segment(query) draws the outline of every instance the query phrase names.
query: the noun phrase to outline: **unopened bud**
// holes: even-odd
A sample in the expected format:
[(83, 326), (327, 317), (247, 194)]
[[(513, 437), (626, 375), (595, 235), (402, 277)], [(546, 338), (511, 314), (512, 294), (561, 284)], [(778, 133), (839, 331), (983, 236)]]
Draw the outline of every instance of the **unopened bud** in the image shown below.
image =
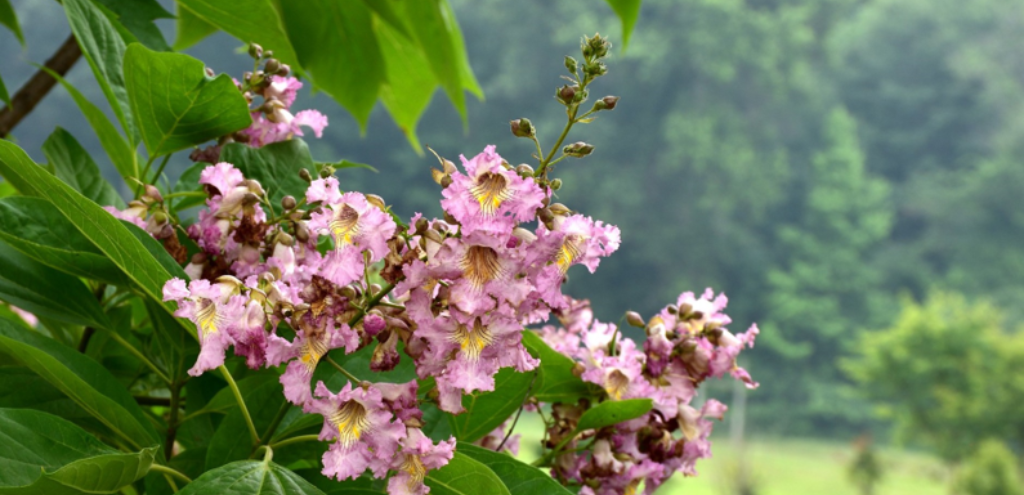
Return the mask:
[(627, 311), (625, 317), (626, 315), (626, 320), (631, 326), (639, 328), (645, 328), (645, 323), (641, 315), (634, 311)]
[(525, 177), (533, 176), (535, 170), (530, 165), (526, 164), (522, 164), (517, 166), (515, 170), (520, 176)]
[(268, 58), (273, 57), (274, 53), (272, 50), (266, 50), (263, 55)]
[(344, 297), (350, 300), (356, 299), (359, 295), (355, 288), (351, 286), (345, 286), (340, 290), (340, 294)]
[(374, 194), (366, 194), (365, 197), (368, 203), (377, 207), (382, 210), (386, 210), (386, 205), (382, 197)]
[(676, 314), (679, 312), (679, 308), (677, 306), (673, 304), (669, 304), (666, 308), (667, 312), (670, 314)]
[(320, 177), (325, 179), (332, 176), (336, 170), (332, 166), (328, 165), (324, 165), (321, 169), (319, 173)]
[(153, 214), (152, 218), (153, 222), (157, 225), (163, 225), (167, 223), (169, 219), (168, 215), (163, 211), (158, 210)]
[(564, 60), (564, 64), (566, 69), (572, 74), (576, 74), (577, 69), (578, 67), (578, 63), (576, 59), (570, 56), (566, 56)]
[(581, 363), (577, 362), (578, 363), (575, 363), (571, 371), (573, 375), (577, 377), (581, 377), (584, 372), (586, 371), (586, 367)]
[(276, 74), (277, 75), (282, 77), (287, 76), (290, 72), (290, 66), (287, 64), (280, 64), (280, 66)]
[(611, 45), (604, 36), (603, 38), (599, 33), (585, 40), (586, 46), (590, 48), (593, 56), (597, 58), (602, 58), (606, 56)]
[(433, 229), (427, 229), (423, 235), (426, 239), (432, 242), (439, 244), (443, 243), (443, 238), (440, 233)]
[(267, 74), (276, 74), (280, 68), (280, 61), (274, 58), (271, 58), (266, 61), (264, 69)]
[(562, 183), (561, 179), (557, 178), (556, 178), (550, 181), (550, 185), (551, 189), (556, 191), (562, 188)]
[(277, 237), (277, 242), (285, 246), (293, 246), (295, 241), (293, 236), (285, 232), (280, 232)]
[(303, 243), (307, 243), (310, 238), (309, 230), (304, 223), (301, 222), (296, 224), (295, 231), (295, 236), (298, 241)]
[(294, 197), (290, 195), (286, 195), (288, 196), (283, 197), (281, 203), (282, 207), (286, 210), (291, 210), (297, 207), (297, 203)]
[(360, 381), (359, 385), (362, 389), (366, 390), (370, 389), (373, 385), (374, 384), (368, 381), (364, 380)]
[(421, 217), (415, 223), (415, 234), (423, 234), (428, 229), (429, 225), (429, 221), (425, 218)]
[(251, 206), (259, 203), (259, 197), (255, 194), (248, 192), (243, 197), (242, 204), (245, 206)]
[(205, 67), (205, 73), (208, 77), (212, 77), (211, 78), (215, 76), (215, 73), (213, 69), (208, 67)]
[(299, 171), (299, 176), (305, 181), (309, 183), (313, 182), (312, 181), (312, 178), (308, 170), (304, 168)]
[(249, 46), (248, 51), (249, 55), (254, 58), (257, 59), (261, 58), (263, 54), (263, 49), (260, 45), (252, 42)]
[(207, 255), (202, 252), (198, 252), (191, 257), (191, 263), (193, 264), (200, 265), (204, 264), (207, 260)]
[(148, 184), (144, 187), (145, 192), (142, 198), (143, 202), (150, 203), (159, 203), (163, 202), (162, 196), (158, 189), (154, 185)]
[(252, 193), (258, 196), (265, 196), (265, 191), (262, 186), (259, 182), (253, 179), (245, 179), (241, 184), (245, 187)]
[(381, 292), (382, 287), (378, 284), (375, 283), (370, 285), (369, 290), (370, 295), (375, 295)]
[(556, 94), (556, 98), (564, 104), (569, 105), (575, 100), (576, 94), (579, 88), (575, 85), (571, 86), (565, 85), (559, 89)]
[(450, 224), (457, 224), (459, 223), (449, 212), (445, 211), (443, 217), (446, 222)]
[(530, 120), (525, 118), (521, 118), (516, 120), (512, 120), (510, 123), (511, 131), (514, 136), (528, 138), (535, 134), (535, 130)]
[(584, 72), (592, 77), (596, 77), (604, 75), (607, 73), (607, 66), (602, 62), (593, 62), (588, 64), (584, 68)]
[(594, 108), (597, 110), (612, 110), (616, 107), (619, 97), (615, 96), (607, 96), (595, 102)]
[(431, 168), (431, 174), (432, 178), (438, 185), (442, 184), (443, 179), (448, 176), (443, 172), (435, 168)]
[(555, 203), (547, 208), (554, 214), (560, 216), (568, 216), (573, 212), (568, 207), (563, 204), (559, 203)]
[(594, 151), (594, 146), (581, 141), (565, 146), (562, 151), (565, 154), (572, 157), (579, 158), (589, 155)]
[(550, 209), (546, 208), (543, 208), (538, 211), (538, 218), (546, 224), (554, 220), (554, 215)]

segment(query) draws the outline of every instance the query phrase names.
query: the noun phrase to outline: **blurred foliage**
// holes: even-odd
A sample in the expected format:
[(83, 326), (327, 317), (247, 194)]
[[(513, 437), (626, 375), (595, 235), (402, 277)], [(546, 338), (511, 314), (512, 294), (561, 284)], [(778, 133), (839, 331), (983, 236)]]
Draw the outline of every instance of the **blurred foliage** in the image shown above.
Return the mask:
[(971, 302), (958, 294), (935, 292), (922, 305), (906, 300), (901, 313), (892, 328), (862, 335), (858, 344), (859, 356), (845, 363), (847, 369), (865, 388), (872, 397), (885, 405), (884, 413), (895, 419), (904, 438), (918, 440), (933, 447), (939, 455), (950, 461), (958, 461), (977, 448), (982, 440), (989, 437), (1009, 439), (1019, 443), (1024, 437), (1024, 379), (1020, 373), (1024, 360), (1024, 333), (1008, 334), (1001, 329), (1001, 315), (995, 307), (985, 302)]
[(1024, 487), (1019, 476), (1017, 458), (1013, 453), (1004, 443), (997, 440), (985, 440), (961, 468), (954, 483), (954, 488), (957, 493), (965, 495), (1019, 495), (1024, 494)]

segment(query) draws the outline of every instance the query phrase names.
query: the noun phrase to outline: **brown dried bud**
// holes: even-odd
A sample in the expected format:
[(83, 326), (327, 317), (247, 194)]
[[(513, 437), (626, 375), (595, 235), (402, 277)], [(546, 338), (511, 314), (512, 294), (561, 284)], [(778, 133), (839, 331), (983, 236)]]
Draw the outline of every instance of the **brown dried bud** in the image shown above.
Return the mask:
[(538, 216), (540, 220), (546, 223), (550, 222), (554, 220), (554, 215), (549, 208), (543, 208), (538, 211)]
[(290, 195), (286, 195), (288, 196), (283, 197), (281, 201), (281, 206), (286, 210), (291, 210), (297, 207), (297, 202), (295, 198)]
[(560, 216), (567, 216), (573, 213), (568, 207), (563, 204), (559, 203), (555, 203), (547, 208), (554, 214)]
[(534, 168), (527, 164), (520, 164), (515, 169), (518, 174), (523, 177), (528, 177), (533, 176), (534, 172)]
[(631, 326), (639, 328), (645, 328), (645, 323), (641, 315), (634, 311), (627, 311), (625, 317), (626, 315), (626, 320)]
[(191, 263), (198, 265), (204, 264), (207, 260), (207, 255), (202, 252), (198, 252), (191, 257)]
[(450, 175), (446, 175), (441, 179), (440, 184), (443, 188), (448, 188), (446, 187), (450, 186), (453, 181), (453, 180)]
[(313, 182), (312, 181), (312, 178), (309, 171), (304, 168), (299, 171), (299, 176), (305, 181), (309, 183)]
[(372, 205), (376, 206), (382, 210), (386, 210), (386, 206), (385, 202), (382, 197), (374, 194), (366, 194), (365, 197), (368, 203)]
[(416, 220), (415, 227), (415, 233), (420, 235), (424, 234), (429, 227), (429, 221), (425, 218), (422, 217)]
[(584, 372), (586, 371), (586, 367), (581, 363), (577, 362), (578, 363), (575, 363), (571, 371), (573, 375), (577, 377), (581, 377)]
[(594, 146), (581, 141), (565, 146), (562, 151), (565, 154), (572, 157), (579, 158), (589, 155), (594, 151)]
[(304, 222), (297, 222), (295, 226), (295, 236), (297, 240), (303, 243), (307, 243), (310, 238), (310, 234), (308, 228)]
[(673, 304), (669, 304), (666, 309), (669, 314), (677, 314), (679, 310), (677, 306)]
[(265, 63), (264, 69), (267, 74), (275, 74), (279, 71), (280, 67), (280, 61), (274, 58), (269, 58)]
[(529, 119), (525, 118), (521, 118), (516, 120), (511, 120), (510, 125), (511, 131), (514, 136), (519, 137), (529, 138), (535, 135), (535, 129)]
[(567, 85), (563, 85), (556, 93), (556, 98), (564, 104), (568, 105), (574, 102), (579, 87), (576, 85), (571, 86)]

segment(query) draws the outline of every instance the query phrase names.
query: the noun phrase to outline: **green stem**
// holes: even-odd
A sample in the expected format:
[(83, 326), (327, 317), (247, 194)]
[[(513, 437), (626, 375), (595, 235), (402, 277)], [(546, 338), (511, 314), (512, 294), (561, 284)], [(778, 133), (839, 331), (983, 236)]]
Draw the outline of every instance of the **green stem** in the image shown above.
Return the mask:
[(261, 437), (261, 444), (268, 444), (275, 430), (276, 430), (283, 420), (291, 406), (289, 402), (285, 401), (268, 428)]
[(137, 185), (135, 189), (135, 198), (139, 198), (138, 197), (143, 187), (145, 178), (148, 174), (150, 169), (156, 158), (156, 155), (154, 155), (149, 157), (145, 166), (143, 170), (136, 179), (139, 183)]
[(105, 328), (113, 340), (123, 346), (127, 351), (140, 360), (143, 364), (151, 369), (165, 384), (170, 385), (172, 384), (171, 379), (165, 374), (141, 352), (124, 339), (116, 332)]
[(328, 355), (323, 358), (345, 376), (356, 385), (362, 381), (346, 370), (340, 365), (331, 358)]
[(154, 177), (153, 176), (152, 184), (156, 184), (157, 181), (163, 172), (170, 158), (171, 154), (166, 154), (161, 164), (158, 168)]
[(363, 309), (362, 307), (359, 312), (349, 322), (349, 326), (353, 327), (361, 321), (368, 311), (375, 306), (395, 288), (395, 285), (390, 283), (383, 287), (381, 291), (370, 299)]
[(190, 484), (192, 480), (184, 474), (170, 467), (154, 463), (150, 466), (150, 470), (166, 474), (177, 478)]
[(257, 432), (254, 424), (237, 384), (230, 373), (224, 365), (220, 365), (219, 369), (224, 376), (233, 393), (248, 427), (254, 447), (260, 445), (260, 438)]
[(537, 148), (537, 159), (540, 160), (544, 155), (541, 145), (538, 138), (537, 139), (536, 135), (531, 136), (531, 137), (535, 144)]
[(207, 194), (205, 192), (197, 191), (181, 191), (173, 193), (162, 196), (166, 200), (179, 197), (207, 197)]
[(170, 459), (173, 454), (173, 447), (176, 439), (177, 429), (179, 425), (179, 413), (180, 391), (180, 385), (174, 382), (171, 387), (170, 409), (167, 426), (167, 431), (165, 445), (165, 458)]
[(280, 448), (291, 444), (312, 441), (319, 441), (319, 435), (303, 435), (285, 439), (270, 445), (273, 448)]
[(549, 464), (567, 444), (571, 442), (575, 437), (577, 433), (575, 430), (572, 434), (566, 437), (553, 449), (539, 459), (533, 462), (532, 465), (536, 467), (545, 466)]
[(550, 162), (556, 152), (564, 141), (575, 122), (575, 116), (579, 106), (575, 106), (569, 113), (569, 118), (566, 125), (557, 141), (546, 156), (542, 161), (539, 168), (535, 174), (536, 177), (543, 177)]
[(172, 490), (173, 493), (178, 493), (179, 489), (177, 485), (174, 481), (173, 477), (166, 473), (163, 473), (163, 476)]

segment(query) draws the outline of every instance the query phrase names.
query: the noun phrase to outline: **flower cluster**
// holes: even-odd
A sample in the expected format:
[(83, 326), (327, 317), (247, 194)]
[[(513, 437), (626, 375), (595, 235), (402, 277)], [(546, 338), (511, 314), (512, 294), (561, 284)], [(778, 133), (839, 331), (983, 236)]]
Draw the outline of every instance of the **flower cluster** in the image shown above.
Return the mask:
[[(622, 338), (616, 325), (596, 321), (587, 301), (572, 301), (560, 317), (563, 327), (545, 326), (542, 330), (543, 339), (553, 348), (577, 361), (577, 371), (582, 379), (603, 389), (609, 400), (652, 398), (654, 406), (651, 412), (639, 418), (569, 439), (587, 404), (557, 404), (552, 407), (553, 422), (548, 432), (548, 442), (555, 446), (565, 440), (566, 451), (553, 462), (552, 474), (564, 482), (582, 484), (581, 495), (633, 493), (642, 482), (647, 493), (651, 493), (675, 472), (696, 476), (695, 461), (710, 456), (711, 419), (722, 419), (727, 407), (712, 398), (697, 406), (693, 404), (698, 386), (706, 379), (730, 374), (752, 388), (757, 386), (746, 371), (736, 365), (737, 356), (744, 347), (752, 347), (758, 331), (756, 324), (743, 334), (734, 335), (725, 328), (732, 320), (722, 312), (728, 302), (723, 293), (716, 297), (710, 288), (699, 298), (690, 292), (683, 293), (675, 304), (666, 307), (644, 325), (638, 314), (629, 314), (630, 323), (646, 328), (647, 338), (641, 349), (631, 340)], [(588, 452), (576, 453), (575, 448), (588, 441)]]

